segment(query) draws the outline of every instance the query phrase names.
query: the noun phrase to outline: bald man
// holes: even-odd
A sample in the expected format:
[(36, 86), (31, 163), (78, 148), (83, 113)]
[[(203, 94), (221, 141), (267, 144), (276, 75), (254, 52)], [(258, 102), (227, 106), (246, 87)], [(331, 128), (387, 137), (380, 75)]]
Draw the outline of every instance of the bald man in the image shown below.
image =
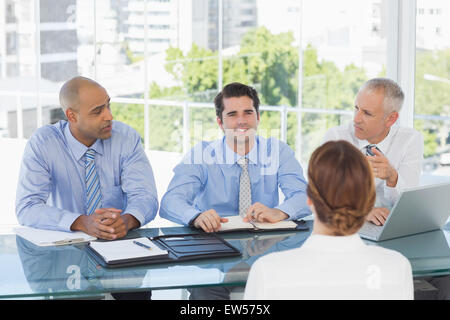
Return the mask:
[(60, 93), (60, 102), (67, 119), (40, 128), (31, 136), (24, 151), (16, 197), (16, 215), (20, 224), (37, 228), (64, 231), (82, 231), (98, 238), (112, 240), (124, 237), (130, 229), (141, 227), (155, 218), (158, 208), (158, 201), (152, 168), (142, 148), (140, 136), (135, 130), (123, 123), (114, 121), (110, 109), (110, 98), (106, 90), (95, 81), (82, 77), (76, 77), (63, 84)]

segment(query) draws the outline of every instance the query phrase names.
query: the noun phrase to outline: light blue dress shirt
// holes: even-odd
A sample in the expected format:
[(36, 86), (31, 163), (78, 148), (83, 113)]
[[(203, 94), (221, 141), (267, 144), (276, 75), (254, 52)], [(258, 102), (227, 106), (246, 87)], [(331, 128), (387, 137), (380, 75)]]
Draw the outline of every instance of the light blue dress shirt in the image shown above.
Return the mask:
[[(239, 180), (242, 168), (236, 163), (242, 156), (235, 153), (227, 144), (224, 138), (210, 142), (201, 142), (194, 147), (174, 169), (174, 176), (169, 184), (168, 189), (161, 201), (160, 212), (161, 217), (187, 226), (199, 214), (213, 208), (221, 217), (239, 214)], [(271, 208), (276, 208), (289, 215), (289, 219), (294, 220), (312, 213), (306, 203), (306, 182), (303, 176), (302, 167), (296, 159), (293, 151), (288, 145), (274, 138), (266, 139), (257, 135), (253, 148), (246, 156), (249, 160), (248, 168), (251, 182), (252, 203), (259, 202)], [(279, 187), (286, 198), (283, 203), (279, 204)]]
[[(84, 155), (88, 147), (76, 140), (71, 133), (67, 121), (62, 120), (53, 125), (48, 125), (38, 129), (29, 140), (24, 151), (17, 190), (16, 199), (16, 215), (20, 224), (37, 228), (66, 231), (70, 231), (70, 226), (81, 215), (86, 213), (86, 192)], [(102, 207), (107, 208), (112, 207), (123, 210), (122, 214), (128, 213), (134, 216), (142, 226), (154, 219), (158, 209), (158, 201), (155, 182), (151, 166), (141, 145), (139, 133), (124, 123), (113, 121), (111, 138), (103, 140), (99, 138), (90, 148), (95, 150), (95, 162), (100, 181), (102, 200)]]

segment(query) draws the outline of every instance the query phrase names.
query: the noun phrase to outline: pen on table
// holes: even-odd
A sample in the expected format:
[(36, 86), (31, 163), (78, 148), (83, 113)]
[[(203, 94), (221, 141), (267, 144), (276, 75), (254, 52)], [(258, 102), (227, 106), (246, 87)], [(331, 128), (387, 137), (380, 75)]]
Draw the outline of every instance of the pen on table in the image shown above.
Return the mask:
[(133, 241), (133, 243), (137, 245), (147, 249), (149, 250), (153, 249), (151, 247), (142, 243), (137, 241)]
[(60, 245), (64, 245), (73, 243), (82, 242), (86, 239), (83, 238), (78, 238), (74, 239), (67, 239), (55, 241), (52, 243), (57, 246)]
[(250, 222), (256, 222), (255, 215), (254, 216), (254, 211), (252, 211), (251, 214), (251, 218)]

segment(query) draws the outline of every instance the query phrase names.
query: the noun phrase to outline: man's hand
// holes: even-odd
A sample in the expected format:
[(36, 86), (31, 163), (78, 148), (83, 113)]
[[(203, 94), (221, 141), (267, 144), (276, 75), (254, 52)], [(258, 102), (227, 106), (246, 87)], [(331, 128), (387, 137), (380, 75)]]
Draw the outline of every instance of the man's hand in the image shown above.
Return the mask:
[(387, 208), (381, 207), (377, 207), (372, 209), (370, 213), (366, 216), (366, 221), (369, 221), (379, 226), (384, 225), (388, 216), (390, 212)]
[(132, 215), (128, 214), (121, 215), (122, 210), (111, 208), (102, 208), (100, 209), (96, 209), (92, 215), (82, 215), (75, 220), (71, 227), (73, 231), (79, 230), (96, 237), (100, 239), (113, 240), (124, 237), (128, 232), (131, 229), (139, 227), (139, 223)]
[(220, 217), (214, 209), (210, 209), (210, 210), (204, 212), (199, 215), (194, 221), (194, 225), (196, 228), (200, 228), (204, 231), (208, 233), (213, 232), (215, 232), (219, 230), (221, 226), (221, 223), (228, 222), (228, 220), (229, 219)]
[(95, 210), (96, 213), (104, 215), (108, 213), (117, 213), (117, 214), (115, 219), (107, 218), (101, 220), (101, 224), (109, 227), (110, 234), (116, 239), (121, 238), (127, 235), (128, 231), (132, 229), (140, 227), (140, 222), (136, 218), (130, 214), (126, 214), (120, 215), (121, 210), (113, 208), (102, 208)]
[(277, 209), (270, 208), (258, 202), (257, 202), (250, 206), (244, 219), (244, 221), (249, 222), (247, 221), (268, 222), (273, 223), (281, 221), (287, 219), (289, 216), (281, 210)]
[(387, 158), (378, 150), (374, 147), (372, 147), (372, 151), (376, 156), (366, 156), (371, 166), (374, 177), (379, 179), (386, 180), (387, 187), (396, 187), (398, 178), (398, 173), (390, 164)]

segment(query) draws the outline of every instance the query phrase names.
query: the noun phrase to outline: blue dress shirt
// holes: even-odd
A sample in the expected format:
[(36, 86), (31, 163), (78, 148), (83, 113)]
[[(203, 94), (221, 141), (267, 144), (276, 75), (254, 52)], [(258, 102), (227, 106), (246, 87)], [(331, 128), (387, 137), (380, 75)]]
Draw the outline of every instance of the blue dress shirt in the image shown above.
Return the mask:
[[(169, 184), (168, 189), (161, 201), (160, 212), (161, 217), (187, 226), (199, 214), (213, 208), (220, 216), (224, 217), (238, 214), (239, 200), (239, 180), (242, 168), (236, 163), (242, 157), (235, 153), (227, 144), (224, 138), (210, 142), (201, 142), (194, 147), (174, 169), (174, 176)], [(251, 183), (252, 203), (259, 202), (271, 208), (276, 208), (284, 212), (293, 220), (311, 214), (310, 210), (306, 203), (306, 182), (303, 176), (302, 167), (296, 159), (293, 151), (288, 145), (274, 138), (266, 139), (257, 135), (253, 148), (246, 156), (249, 160), (248, 169)], [(284, 203), (279, 204), (279, 186), (285, 197)]]
[[(62, 120), (55, 124), (42, 127), (37, 130), (29, 140), (25, 148), (20, 173), (16, 197), (16, 214), (20, 224), (37, 228), (55, 230), (70, 231), (70, 227), (79, 216), (86, 213), (86, 195), (84, 155), (88, 147), (76, 140), (71, 133), (67, 121)], [(112, 207), (123, 210), (122, 214), (128, 213), (134, 216), (143, 226), (154, 218), (158, 209), (158, 201), (154, 178), (151, 166), (141, 145), (139, 133), (124, 123), (113, 121), (111, 138), (104, 140), (98, 139), (90, 148), (95, 150), (95, 163), (100, 182), (102, 198), (102, 207), (107, 208)]]

